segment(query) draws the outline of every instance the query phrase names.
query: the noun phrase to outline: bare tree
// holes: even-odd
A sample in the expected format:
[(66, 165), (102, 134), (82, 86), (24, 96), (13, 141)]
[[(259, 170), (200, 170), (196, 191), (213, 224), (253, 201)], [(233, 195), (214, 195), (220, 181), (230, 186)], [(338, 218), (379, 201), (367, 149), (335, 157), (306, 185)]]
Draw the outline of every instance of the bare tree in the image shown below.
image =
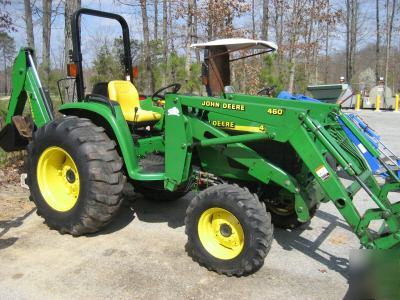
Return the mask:
[(186, 36), (186, 53), (185, 68), (187, 76), (189, 76), (190, 70), (191, 51), (190, 46), (192, 42), (193, 30), (193, 19), (194, 11), (193, 13), (194, 5), (193, 0), (188, 0), (187, 3), (187, 26), (186, 31), (187, 29)]
[(158, 39), (158, 0), (154, 0), (154, 40), (157, 41)]
[(66, 67), (70, 60), (69, 56), (69, 52), (73, 50), (72, 43), (71, 21), (71, 17), (74, 12), (81, 7), (81, 0), (65, 0), (64, 9), (65, 7), (64, 20), (65, 25), (64, 30), (64, 37), (65, 41), (64, 54), (64, 66)]
[(9, 67), (8, 62), (11, 62), (15, 54), (15, 42), (14, 40), (8, 33), (0, 31), (0, 49), (1, 57), (3, 61), (4, 79), (4, 94), (8, 94), (9, 90), (8, 87), (9, 75), (8, 77), (9, 71)]
[[(328, 78), (329, 70), (328, 66), (329, 60), (329, 47), (330, 29), (330, 20), (327, 20), (326, 23), (325, 42), (325, 66), (324, 79), (324, 83), (327, 84), (328, 82)], [(327, 15), (330, 16), (330, 1), (328, 0), (327, 3)]]
[(295, 83), (296, 69), (298, 58), (298, 48), (300, 48), (299, 41), (301, 30), (307, 25), (302, 21), (306, 20), (305, 15), (310, 12), (307, 10), (307, 6), (305, 5), (307, 0), (294, 0), (292, 4), (292, 8), (289, 12), (288, 18), (289, 26), (289, 39), (288, 43), (289, 51), (288, 55), (289, 59), (289, 81), (288, 88), (289, 92), (293, 92), (295, 87)]
[(385, 85), (386, 87), (388, 81), (389, 65), (389, 61), (391, 48), (393, 25), (394, 18), (396, 5), (396, 0), (392, 0), (392, 4), (390, 7), (390, 1), (386, 0), (387, 15), (386, 30), (386, 40), (385, 71)]
[(52, 0), (42, 0), (43, 9), (42, 26), (43, 27), (42, 32), (42, 68), (44, 72), (44, 82), (47, 86), (49, 84), (50, 72), (50, 50), (51, 30), (51, 26), (52, 4)]
[(270, 16), (269, 7), (269, 0), (263, 0), (263, 7), (262, 12), (263, 10), (262, 25), (262, 39), (267, 40), (268, 40), (269, 36), (269, 20)]
[(9, 32), (11, 31), (15, 31), (15, 26), (14, 28), (13, 20), (9, 11), (8, 12), (6, 6), (11, 5), (11, 1), (9, 0), (0, 0), (0, 8), (1, 6), (0, 13), (0, 30), (3, 31)]
[(32, 11), (31, 3), (30, 0), (24, 0), (24, 7), (25, 23), (26, 27), (27, 43), (29, 48), (35, 49), (34, 35), (33, 30)]
[(252, 9), (251, 7), (252, 12), (251, 17), (252, 15), (252, 36), (254, 40), (256, 36), (256, 32), (255, 17), (255, 0), (252, 0)]
[[(194, 13), (193, 18), (193, 42), (196, 43), (198, 42), (198, 16), (199, 14), (197, 4), (197, 0), (193, 0), (193, 9)], [(195, 49), (196, 56), (196, 60), (199, 65), (200, 63), (200, 53), (199, 49)]]
[(149, 42), (149, 27), (148, 22), (147, 5), (147, 1), (145, 0), (140, 0), (140, 4), (142, 17), (143, 33), (143, 41), (144, 39), (143, 50), (144, 58), (146, 69), (146, 77), (147, 77), (145, 93), (149, 94), (153, 92), (155, 88), (154, 76), (153, 75), (151, 63), (151, 58)]
[(377, 82), (379, 78), (380, 60), (380, 9), (379, 0), (376, 0), (376, 43), (375, 56), (376, 60), (375, 67), (375, 74), (376, 80)]
[[(168, 11), (167, 0), (163, 0), (163, 62), (166, 69), (168, 62)], [(167, 75), (165, 71), (163, 74), (163, 85), (167, 84), (166, 83), (166, 79)]]
[(358, 24), (358, 15), (359, 5), (358, 0), (346, 0), (346, 73), (347, 81), (351, 83), (354, 73), (354, 69), (356, 46), (357, 42)]

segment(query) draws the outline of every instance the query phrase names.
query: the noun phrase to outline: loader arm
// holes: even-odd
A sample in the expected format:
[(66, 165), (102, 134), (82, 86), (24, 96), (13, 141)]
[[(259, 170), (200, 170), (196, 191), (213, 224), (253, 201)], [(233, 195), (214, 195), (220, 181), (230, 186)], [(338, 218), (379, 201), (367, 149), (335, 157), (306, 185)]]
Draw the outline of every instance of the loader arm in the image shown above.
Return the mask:
[(0, 146), (6, 151), (14, 151), (24, 149), (27, 143), (26, 137), (21, 135), (15, 123), (14, 118), (23, 115), (25, 107), (28, 100), (33, 121), (36, 127), (41, 127), (47, 123), (54, 119), (52, 104), (50, 99), (43, 88), (39, 78), (38, 73), (33, 58), (33, 50), (28, 48), (22, 48), (15, 59), (12, 71), (12, 84), (13, 88), (10, 99), (4, 128), (0, 132)]
[[(400, 203), (391, 203), (388, 198), (389, 192), (400, 190), (400, 180), (394, 172), (389, 172), (391, 178), (387, 183), (379, 184), (361, 152), (364, 148), (370, 150), (372, 154), (379, 159), (379, 152), (375, 150), (371, 144), (340, 110), (339, 105), (284, 100), (232, 94), (225, 99), (175, 95), (168, 95), (166, 103), (166, 116), (165, 129), (166, 137), (173, 135), (174, 139), (166, 140), (166, 185), (168, 189), (186, 178), (193, 149), (214, 148), (214, 155), (219, 157), (213, 162), (229, 157), (245, 167), (249, 176), (266, 185), (271, 180), (295, 195), (296, 212), (300, 220), (306, 220), (308, 215), (303, 211), (311, 207), (307, 195), (307, 190), (291, 176), (272, 163), (265, 160), (245, 144), (257, 140), (265, 140), (265, 148), (270, 140), (282, 143), (289, 143), (294, 149), (325, 194), (324, 201), (332, 201), (359, 238), (364, 247), (375, 249), (386, 249), (400, 246)], [(362, 214), (357, 209), (353, 202), (354, 195), (361, 189), (365, 191), (377, 208), (369, 209)], [(329, 153), (354, 181), (347, 187), (340, 179), (335, 169), (328, 164), (326, 157)], [(362, 145), (355, 146), (350, 140), (343, 129), (343, 123), (357, 137)], [(383, 231), (377, 233), (370, 229), (370, 223), (375, 220), (383, 220)], [(179, 160), (178, 175), (172, 165)], [(233, 134), (238, 129), (242, 132)]]

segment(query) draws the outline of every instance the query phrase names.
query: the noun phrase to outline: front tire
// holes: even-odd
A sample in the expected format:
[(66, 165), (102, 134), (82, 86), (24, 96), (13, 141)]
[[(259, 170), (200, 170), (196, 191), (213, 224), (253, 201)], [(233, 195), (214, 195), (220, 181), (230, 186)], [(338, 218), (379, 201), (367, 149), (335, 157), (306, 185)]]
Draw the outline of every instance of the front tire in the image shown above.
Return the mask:
[(236, 185), (222, 184), (207, 189), (198, 194), (191, 202), (187, 210), (185, 219), (186, 233), (188, 237), (187, 248), (188, 254), (201, 265), (220, 274), (240, 276), (251, 274), (258, 270), (263, 264), (264, 260), (270, 249), (273, 238), (273, 229), (270, 216), (256, 196), (247, 190)]
[(38, 129), (34, 134), (32, 142), (28, 146), (27, 182), (31, 192), (31, 198), (36, 205), (38, 215), (42, 216), (50, 227), (62, 233), (69, 233), (76, 236), (97, 231), (109, 223), (120, 207), (125, 179), (122, 173), (122, 161), (115, 148), (115, 143), (109, 139), (103, 129), (94, 125), (90, 120), (71, 116), (57, 119)]

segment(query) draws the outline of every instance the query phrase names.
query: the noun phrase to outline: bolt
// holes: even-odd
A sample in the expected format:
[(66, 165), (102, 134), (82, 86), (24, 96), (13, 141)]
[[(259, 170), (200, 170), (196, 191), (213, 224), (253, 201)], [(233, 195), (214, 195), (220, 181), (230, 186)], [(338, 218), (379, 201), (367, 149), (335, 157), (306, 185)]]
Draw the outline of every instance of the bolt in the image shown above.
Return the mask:
[(367, 244), (366, 247), (368, 249), (373, 249), (374, 248), (374, 244), (371, 242)]
[(381, 213), (381, 217), (386, 220), (387, 219), (391, 216), (391, 212), (388, 210), (386, 210)]

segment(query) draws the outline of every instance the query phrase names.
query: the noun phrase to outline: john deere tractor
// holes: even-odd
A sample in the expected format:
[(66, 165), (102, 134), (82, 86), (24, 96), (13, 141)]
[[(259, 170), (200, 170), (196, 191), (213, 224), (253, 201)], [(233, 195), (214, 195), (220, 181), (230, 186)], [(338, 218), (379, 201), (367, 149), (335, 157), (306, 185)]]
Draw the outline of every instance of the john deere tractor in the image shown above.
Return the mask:
[[(273, 241), (273, 225), (293, 228), (310, 220), (321, 202), (332, 202), (359, 238), (362, 246), (371, 249), (386, 249), (398, 247), (400, 243), (400, 203), (393, 203), (388, 197), (389, 193), (400, 189), (400, 180), (393, 168), (382, 158), (382, 154), (351, 119), (335, 104), (276, 99), (272, 97), (237, 94), (223, 88), (218, 96), (199, 96), (179, 94), (180, 85), (175, 82), (141, 101), (133, 82), (128, 25), (120, 15), (81, 8), (72, 17), (73, 50), (68, 72), (77, 87), (71, 101), (65, 101), (56, 113), (48, 94), (42, 86), (32, 58), (33, 50), (26, 48), (20, 50), (13, 67), (12, 78), (13, 88), (5, 126), (0, 132), (0, 145), (5, 151), (28, 150), (27, 183), (38, 213), (51, 228), (76, 236), (98, 231), (111, 221), (120, 207), (125, 183), (129, 182), (135, 189), (151, 198), (168, 199), (178, 198), (191, 190), (199, 191), (188, 206), (185, 220), (188, 252), (200, 264), (219, 273), (239, 276), (253, 273), (261, 267)], [(97, 83), (88, 94), (83, 75), (80, 35), (80, 17), (86, 15), (117, 20), (122, 26), (125, 57), (124, 62), (125, 79)], [(386, 170), (387, 176), (385, 183), (378, 183), (363, 153), (369, 152)], [(365, 190), (374, 207), (360, 215), (352, 201), (359, 190)], [(346, 186), (337, 175), (337, 166), (346, 172), (352, 182)], [(381, 219), (384, 229), (377, 233), (370, 228), (370, 222)], [(258, 42), (258, 46), (270, 50), (274, 48), (272, 43)], [(28, 102), (32, 121), (22, 113)], [(356, 139), (356, 143), (349, 138), (349, 132)]]

